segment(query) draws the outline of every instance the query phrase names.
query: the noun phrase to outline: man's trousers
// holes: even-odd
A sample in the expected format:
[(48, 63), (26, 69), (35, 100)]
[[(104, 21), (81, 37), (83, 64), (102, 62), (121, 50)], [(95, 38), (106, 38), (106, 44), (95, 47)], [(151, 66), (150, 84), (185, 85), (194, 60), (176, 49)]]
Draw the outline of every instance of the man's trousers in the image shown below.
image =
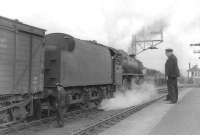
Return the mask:
[(167, 83), (168, 91), (168, 96), (169, 100), (170, 100), (174, 103), (176, 103), (178, 99), (178, 89), (177, 82), (177, 78), (175, 77), (171, 78), (173, 77), (168, 77)]

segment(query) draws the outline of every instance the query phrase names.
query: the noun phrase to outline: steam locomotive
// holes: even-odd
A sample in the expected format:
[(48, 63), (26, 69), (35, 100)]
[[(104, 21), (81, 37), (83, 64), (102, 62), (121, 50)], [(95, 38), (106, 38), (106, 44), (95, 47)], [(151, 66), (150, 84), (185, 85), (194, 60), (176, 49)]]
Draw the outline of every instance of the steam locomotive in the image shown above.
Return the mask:
[(19, 22), (18, 20), (12, 20), (4, 17), (0, 17), (0, 115), (0, 124), (10, 123), (30, 117), (28, 116), (39, 118), (41, 117), (41, 113), (45, 110), (49, 110), (49, 107), (45, 99), (49, 96), (53, 96), (56, 88), (55, 85), (57, 82), (61, 84), (66, 91), (66, 105), (78, 105), (81, 107), (87, 107), (91, 105), (98, 105), (102, 99), (112, 97), (114, 92), (118, 90), (130, 89), (131, 82), (134, 81), (139, 84), (144, 77), (143, 70), (144, 68), (141, 62), (132, 55), (129, 56), (126, 52), (102, 45), (94, 41), (81, 40), (64, 33), (54, 33), (45, 35), (45, 30)]
[(61, 33), (53, 33), (46, 35), (45, 42), (45, 62), (44, 83), (44, 87), (45, 91), (54, 91), (56, 82), (61, 83), (68, 93), (66, 97), (68, 100), (67, 104), (81, 104), (86, 103), (86, 99), (88, 104), (98, 104), (102, 99), (111, 97), (116, 90), (120, 90), (122, 86), (128, 88), (131, 82), (131, 79), (135, 77), (143, 77), (142, 71), (143, 67), (141, 62), (130, 56), (126, 53), (103, 45), (93, 41), (80, 40), (69, 35)]

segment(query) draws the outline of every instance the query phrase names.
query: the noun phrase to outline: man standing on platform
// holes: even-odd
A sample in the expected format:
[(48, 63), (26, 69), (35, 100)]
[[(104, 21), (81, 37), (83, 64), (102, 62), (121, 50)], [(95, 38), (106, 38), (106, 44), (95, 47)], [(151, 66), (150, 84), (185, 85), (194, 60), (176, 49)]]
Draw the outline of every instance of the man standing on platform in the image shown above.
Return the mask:
[(57, 90), (56, 99), (56, 118), (58, 126), (59, 127), (63, 127), (64, 125), (64, 115), (66, 104), (66, 100), (65, 96), (66, 98), (66, 93), (64, 88), (60, 83), (56, 83)]
[(173, 50), (171, 49), (166, 49), (166, 55), (168, 58), (165, 65), (165, 73), (167, 80), (168, 93), (166, 101), (167, 100), (171, 101), (169, 102), (172, 103), (177, 103), (178, 99), (178, 92), (177, 79), (180, 75), (180, 74), (179, 70), (176, 56), (173, 54)]

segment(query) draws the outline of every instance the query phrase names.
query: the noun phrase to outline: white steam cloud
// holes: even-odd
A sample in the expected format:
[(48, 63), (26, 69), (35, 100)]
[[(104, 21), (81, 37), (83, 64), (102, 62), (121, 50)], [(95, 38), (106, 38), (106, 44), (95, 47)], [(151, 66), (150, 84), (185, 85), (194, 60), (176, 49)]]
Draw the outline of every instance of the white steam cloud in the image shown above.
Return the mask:
[(109, 99), (104, 99), (101, 103), (99, 108), (107, 111), (110, 110), (114, 110), (121, 109), (133, 106), (135, 106), (148, 101), (154, 98), (158, 94), (156, 89), (155, 89), (154, 85), (146, 83), (142, 84), (144, 85), (133, 85), (131, 90), (119, 91), (118, 91), (115, 93), (113, 98)]

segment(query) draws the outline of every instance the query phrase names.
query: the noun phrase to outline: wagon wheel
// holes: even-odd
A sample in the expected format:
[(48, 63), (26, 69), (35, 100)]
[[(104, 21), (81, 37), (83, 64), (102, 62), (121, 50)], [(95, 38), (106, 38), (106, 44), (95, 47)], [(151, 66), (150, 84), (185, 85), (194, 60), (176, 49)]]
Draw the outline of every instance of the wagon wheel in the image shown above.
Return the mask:
[(27, 112), (25, 106), (18, 106), (20, 107), (16, 107), (12, 109), (12, 112), (13, 120), (16, 120), (21, 121), (25, 119), (27, 115)]
[(9, 110), (3, 110), (5, 111), (1, 111), (0, 114), (0, 124), (7, 123), (11, 121), (12, 119), (11, 111)]

